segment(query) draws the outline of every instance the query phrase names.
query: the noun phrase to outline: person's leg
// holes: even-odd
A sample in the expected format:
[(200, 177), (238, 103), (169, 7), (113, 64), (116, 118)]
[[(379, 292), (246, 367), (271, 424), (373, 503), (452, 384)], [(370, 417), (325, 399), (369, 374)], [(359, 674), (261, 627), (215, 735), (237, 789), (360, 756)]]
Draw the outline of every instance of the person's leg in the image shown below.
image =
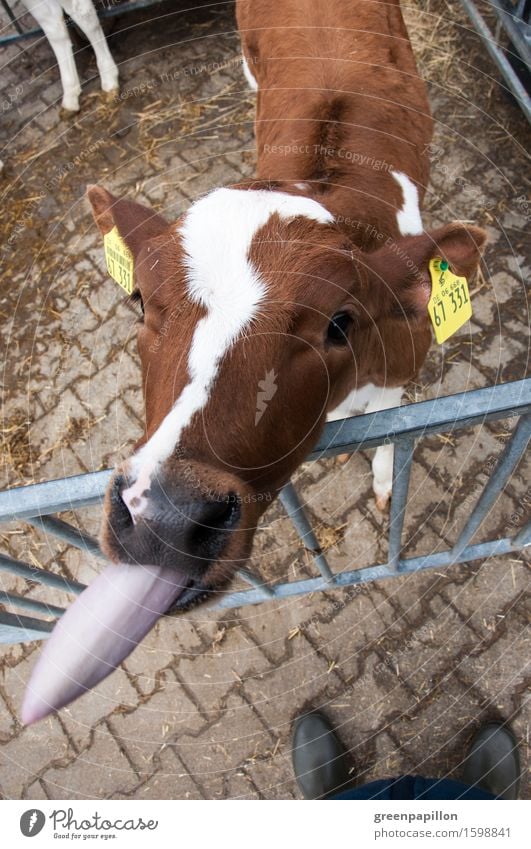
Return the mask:
[(418, 776), (399, 776), (401, 777), (380, 780), (364, 785), (349, 789), (341, 793), (330, 796), (332, 800), (374, 799), (379, 800), (451, 800), (464, 799), (485, 800), (497, 798), (494, 795), (476, 786), (470, 786), (458, 781), (447, 779), (431, 779)]
[(520, 766), (517, 744), (511, 732), (501, 723), (490, 723), (481, 728), (472, 741), (469, 752), (464, 762), (464, 782), (451, 779), (425, 778), (421, 776), (404, 776), (376, 781), (357, 787), (348, 787), (354, 781), (350, 776), (347, 754), (326, 718), (321, 713), (311, 713), (298, 719), (294, 728), (292, 755), (294, 771), (300, 789), (305, 799), (410, 799), (438, 800), (471, 799), (485, 800), (498, 798), (517, 799), (520, 776)]

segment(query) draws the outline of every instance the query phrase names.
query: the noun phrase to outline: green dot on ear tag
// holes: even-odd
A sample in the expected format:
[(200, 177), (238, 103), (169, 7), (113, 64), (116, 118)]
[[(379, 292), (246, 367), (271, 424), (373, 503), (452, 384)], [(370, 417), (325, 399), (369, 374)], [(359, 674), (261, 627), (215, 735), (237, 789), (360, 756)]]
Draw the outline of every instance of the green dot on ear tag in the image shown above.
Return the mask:
[(446, 271), (449, 267), (449, 263), (447, 261), (443, 260), (441, 260), (440, 264), (440, 268), (442, 271)]

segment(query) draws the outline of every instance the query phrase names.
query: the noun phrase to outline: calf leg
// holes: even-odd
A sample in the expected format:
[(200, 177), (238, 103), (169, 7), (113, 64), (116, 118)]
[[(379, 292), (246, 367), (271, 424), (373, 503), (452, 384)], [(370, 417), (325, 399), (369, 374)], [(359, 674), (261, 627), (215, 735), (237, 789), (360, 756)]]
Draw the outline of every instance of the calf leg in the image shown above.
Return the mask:
[(107, 92), (118, 89), (118, 69), (113, 59), (93, 5), (92, 0), (60, 0), (61, 4), (67, 13), (83, 32), (90, 43), (94, 51), (103, 91)]
[[(328, 414), (327, 420), (330, 421), (351, 416), (361, 412), (369, 413), (391, 408), (400, 405), (404, 387), (385, 388), (369, 384), (360, 389), (353, 390), (342, 403)], [(375, 494), (377, 508), (383, 512), (387, 509), (388, 503), (391, 495), (394, 451), (394, 445), (380, 445), (376, 450), (372, 463), (373, 479), (373, 490)], [(349, 459), (349, 455), (338, 455), (338, 459), (343, 462)]]
[(67, 111), (79, 111), (79, 96), (81, 88), (73, 55), (71, 40), (64, 19), (62, 10), (57, 0), (24, 0), (25, 5), (41, 27), (47, 38), (55, 55), (59, 68), (63, 90), (63, 96), (62, 105)]
[[(373, 479), (373, 490), (375, 494), (377, 508), (382, 512), (387, 509), (392, 491), (394, 444), (380, 445), (376, 450), (372, 463)], [(365, 413), (375, 412), (395, 407), (400, 405), (403, 392), (403, 387), (388, 388), (374, 387), (374, 395), (366, 406)]]

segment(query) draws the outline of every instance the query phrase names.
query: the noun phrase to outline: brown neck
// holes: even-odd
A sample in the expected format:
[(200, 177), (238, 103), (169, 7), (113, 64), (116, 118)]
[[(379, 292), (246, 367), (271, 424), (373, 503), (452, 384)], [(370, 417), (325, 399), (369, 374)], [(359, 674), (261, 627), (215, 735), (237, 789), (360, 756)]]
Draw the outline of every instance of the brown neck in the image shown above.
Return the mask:
[(323, 204), (360, 247), (378, 243), (373, 233), (397, 236), (396, 213), (403, 203), (402, 193), (391, 171), (403, 172), (418, 185), (421, 198), (428, 179), (429, 162), (426, 150), (431, 138), (432, 126), (424, 83), (417, 74), (415, 62), (397, 1), (348, 4), (341, 0), (284, 0), (284, 17), (289, 26), (279, 27), (272, 4), (245, 3), (240, 5), (239, 22), (246, 55), (258, 83), (256, 130), (258, 154), (257, 178), (269, 180), (292, 181), (308, 184), (308, 194)]

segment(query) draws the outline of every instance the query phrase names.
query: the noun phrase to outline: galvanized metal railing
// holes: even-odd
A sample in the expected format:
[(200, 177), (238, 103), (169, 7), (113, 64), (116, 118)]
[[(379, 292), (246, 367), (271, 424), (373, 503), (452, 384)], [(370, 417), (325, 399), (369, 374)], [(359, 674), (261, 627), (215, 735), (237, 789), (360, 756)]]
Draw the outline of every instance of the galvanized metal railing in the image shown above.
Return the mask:
[[(492, 33), (475, 0), (461, 0), (462, 5), (467, 13), (475, 29), (481, 38), (487, 51), (498, 67), (508, 87), (530, 123), (531, 121), (531, 96), (524, 83), (525, 78), (518, 73), (514, 66), (519, 57), (528, 74), (531, 63), (531, 27), (530, 22), (531, 0), (489, 0), (488, 4), (491, 10), (496, 16), (496, 33)], [(510, 42), (510, 47), (504, 48), (500, 45), (499, 36), (503, 31)]]
[[(163, 0), (128, 0), (122, 3), (114, 4), (108, 0), (101, 0), (96, 9), (99, 18), (104, 19), (123, 15), (129, 12), (142, 11), (156, 5), (160, 4)], [(8, 17), (11, 25), (16, 31), (12, 34), (0, 35), (0, 47), (11, 43), (18, 42), (25, 39), (30, 39), (45, 36), (41, 28), (37, 27), (26, 30), (22, 27), (18, 18), (12, 10), (8, 0), (0, 0), (0, 2)]]
[[(310, 456), (311, 460), (394, 443), (393, 493), (390, 511), (388, 557), (385, 563), (333, 573), (322, 552), (295, 489), (290, 482), (279, 497), (305, 546), (312, 554), (319, 574), (311, 578), (268, 585), (243, 568), (238, 573), (251, 587), (223, 595), (216, 608), (228, 608), (350, 586), (521, 550), (531, 543), (531, 521), (512, 536), (473, 544), (473, 538), (525, 451), (531, 434), (531, 378), (401, 407), (328, 423), (317, 446)], [(473, 509), (453, 546), (446, 550), (415, 557), (402, 557), (402, 542), (412, 462), (417, 441), (429, 435), (454, 431), (504, 418), (517, 418), (517, 423)], [(8, 490), (0, 493), (0, 522), (24, 521), (96, 557), (103, 557), (96, 540), (53, 514), (100, 503), (113, 472), (108, 470)], [(0, 602), (3, 606), (39, 614), (38, 618), (0, 610), (0, 642), (16, 642), (45, 638), (65, 608), (49, 605), (21, 594), (1, 592)], [(0, 554), (0, 570), (73, 594), (80, 594), (85, 585), (52, 572)]]

